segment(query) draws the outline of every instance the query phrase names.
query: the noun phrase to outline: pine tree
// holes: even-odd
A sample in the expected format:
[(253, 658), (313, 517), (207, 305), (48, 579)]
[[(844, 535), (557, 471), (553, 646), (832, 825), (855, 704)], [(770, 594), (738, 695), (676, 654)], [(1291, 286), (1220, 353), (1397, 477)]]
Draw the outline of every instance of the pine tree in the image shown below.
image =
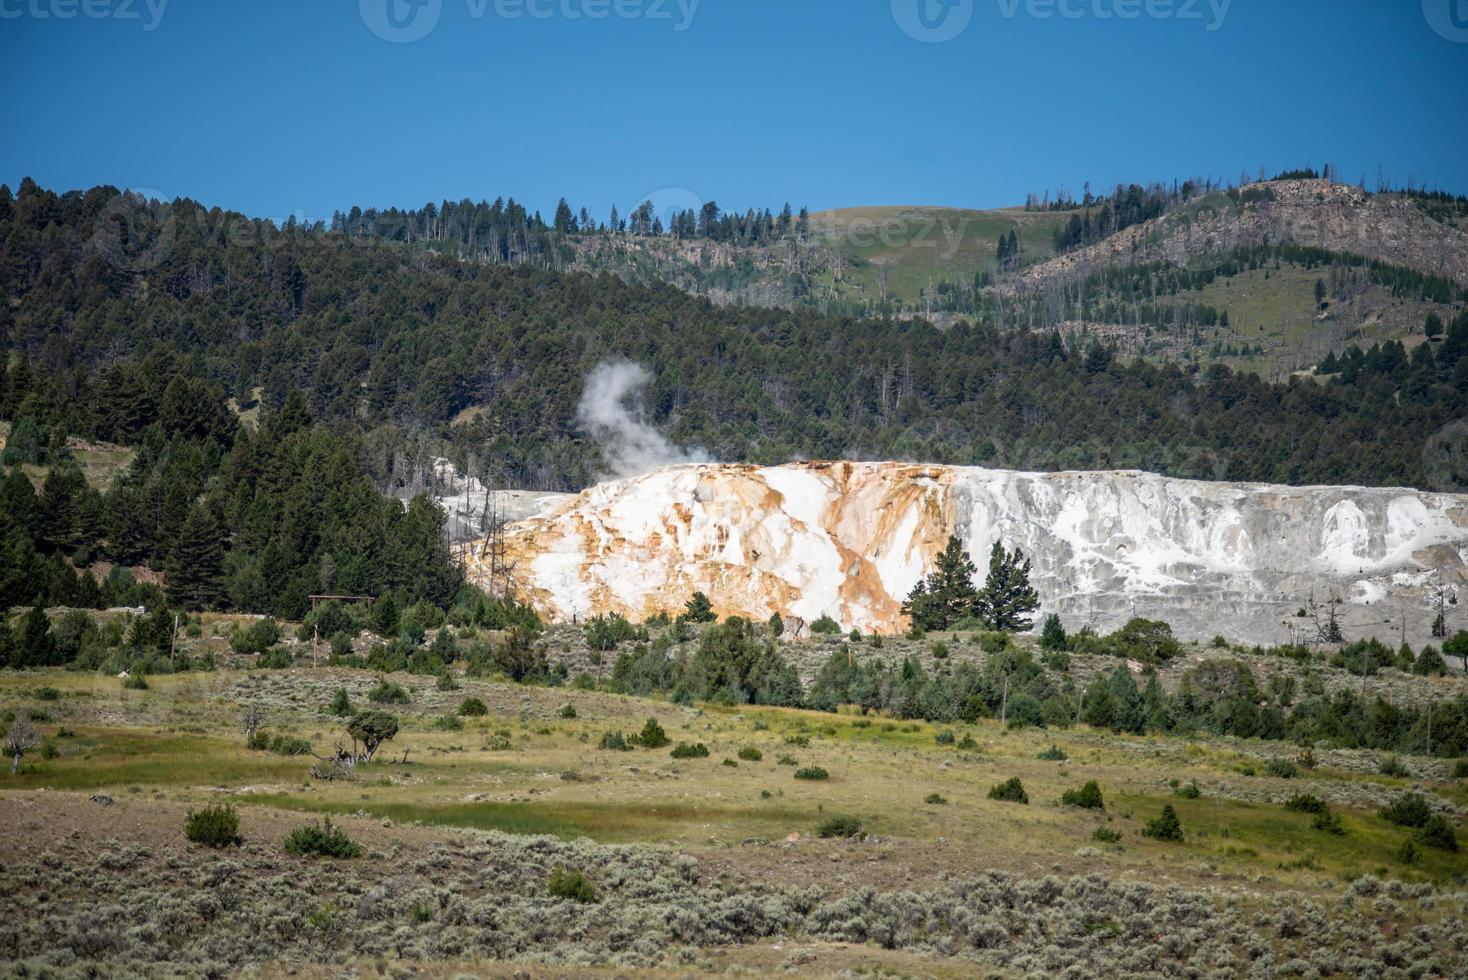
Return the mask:
[(937, 558), (934, 571), (925, 580), (918, 583), (903, 605), (902, 611), (911, 617), (914, 626), (923, 630), (944, 630), (955, 622), (973, 615), (978, 594), (973, 583), (977, 570), (957, 536), (950, 535), (944, 549)]
[(1047, 650), (1064, 650), (1068, 643), (1068, 637), (1058, 614), (1051, 613), (1044, 621), (1040, 643), (1041, 647)]
[(1017, 547), (1011, 552), (1006, 552), (1001, 543), (996, 541), (992, 549), (989, 570), (984, 588), (977, 596), (976, 610), (991, 629), (1004, 632), (1022, 632), (1030, 629), (1033, 624), (1029, 614), (1039, 608), (1039, 599), (1029, 580), (1031, 564)]
[(31, 608), (24, 618), (18, 643), (14, 644), (11, 660), (14, 666), (55, 666), (59, 661), (57, 646), (44, 608), (38, 604)]
[(703, 592), (695, 592), (686, 605), (684, 615), (688, 621), (696, 623), (708, 623), (716, 621), (717, 617), (713, 610), (709, 599)]
[(182, 526), (176, 543), (166, 565), (168, 593), (171, 604), (187, 609), (202, 610), (217, 608), (225, 602), (223, 570), (224, 548), (223, 535), (212, 514), (206, 506), (196, 504), (190, 511)]

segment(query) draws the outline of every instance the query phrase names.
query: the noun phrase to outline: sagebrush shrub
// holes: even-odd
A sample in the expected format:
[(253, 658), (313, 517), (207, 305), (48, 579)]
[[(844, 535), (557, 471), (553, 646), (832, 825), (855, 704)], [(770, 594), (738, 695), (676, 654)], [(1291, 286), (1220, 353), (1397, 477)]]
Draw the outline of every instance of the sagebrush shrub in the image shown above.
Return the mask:
[(672, 749), (670, 754), (673, 759), (704, 758), (709, 757), (709, 749), (702, 743), (680, 743)]
[(228, 803), (210, 804), (200, 811), (189, 810), (186, 815), (185, 834), (189, 841), (211, 847), (221, 848), (240, 845), (244, 841), (238, 830), (239, 824), (237, 814), (233, 805)]
[(349, 859), (361, 856), (363, 848), (339, 828), (333, 826), (329, 817), (325, 819), (324, 825), (315, 823), (296, 828), (284, 839), (284, 849), (289, 853), (299, 856)]
[(1265, 770), (1269, 775), (1279, 778), (1295, 778), (1298, 774), (1298, 768), (1294, 761), (1286, 758), (1276, 757), (1268, 760), (1265, 766)]
[(798, 768), (794, 774), (794, 778), (801, 780), (812, 780), (814, 781), (825, 780), (829, 778), (829, 774), (826, 769), (817, 766)]
[(740, 748), (737, 755), (740, 760), (756, 762), (763, 759), (762, 753), (759, 749), (752, 746), (745, 746)]

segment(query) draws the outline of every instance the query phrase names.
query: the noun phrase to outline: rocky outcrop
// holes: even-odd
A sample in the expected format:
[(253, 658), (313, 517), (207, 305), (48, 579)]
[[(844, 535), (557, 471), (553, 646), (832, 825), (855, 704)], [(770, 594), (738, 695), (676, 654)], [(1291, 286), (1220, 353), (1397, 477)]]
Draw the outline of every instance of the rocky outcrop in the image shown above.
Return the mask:
[[(1405, 615), (1409, 640), (1424, 641), (1431, 622), (1429, 594), (1438, 581), (1456, 589), (1468, 584), (1468, 496), (1386, 488), (1294, 487), (1185, 481), (1140, 472), (1032, 473), (902, 463), (808, 462), (782, 466), (684, 465), (594, 487), (508, 529), (505, 546), (519, 593), (550, 618), (567, 620), (615, 611), (635, 620), (681, 608), (694, 590), (706, 593), (721, 614), (812, 619), (828, 613), (847, 627), (891, 632), (904, 628), (900, 604), (951, 532), (959, 535), (982, 571), (994, 540), (1021, 547), (1034, 561), (1034, 581), (1047, 611), (1059, 612), (1068, 627), (1112, 628), (1134, 615), (1166, 619), (1184, 636), (1281, 643), (1309, 624), (1294, 614), (1313, 599), (1322, 606), (1335, 595), (1346, 634), (1397, 638)], [(470, 575), (483, 578), (485, 570), (475, 562)]]
[(1391, 195), (1369, 194), (1357, 187), (1320, 180), (1284, 180), (1251, 185), (1234, 194), (1214, 193), (1151, 221), (1134, 225), (1096, 244), (1060, 255), (1027, 268), (1020, 276), (1019, 287), (1037, 288), (1050, 281), (1087, 273), (1104, 266), (1159, 261), (1182, 265), (1200, 256), (1221, 254), (1239, 246), (1292, 243), (1363, 256), (1441, 276), (1468, 286), (1468, 232), (1434, 220), (1409, 199)]

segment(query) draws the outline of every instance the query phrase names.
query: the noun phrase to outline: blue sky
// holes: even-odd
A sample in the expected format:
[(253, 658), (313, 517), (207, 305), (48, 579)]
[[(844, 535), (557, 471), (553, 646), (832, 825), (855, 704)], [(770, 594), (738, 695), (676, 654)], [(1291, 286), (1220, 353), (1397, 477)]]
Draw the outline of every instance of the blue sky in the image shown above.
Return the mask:
[(926, 204), (985, 207), (1020, 203), (1028, 192), (1207, 174), (1235, 179), (1240, 172), (1333, 162), (1348, 179), (1385, 174), (1468, 193), (1468, 11), (1451, 18), (1448, 0), (650, 0), (0, 0), (0, 179), (14, 186), (26, 174), (57, 190), (113, 183), (274, 217), (328, 217), (334, 208), (512, 195), (547, 214), (561, 194), (602, 218), (613, 202), (623, 209), (654, 192), (730, 206)]

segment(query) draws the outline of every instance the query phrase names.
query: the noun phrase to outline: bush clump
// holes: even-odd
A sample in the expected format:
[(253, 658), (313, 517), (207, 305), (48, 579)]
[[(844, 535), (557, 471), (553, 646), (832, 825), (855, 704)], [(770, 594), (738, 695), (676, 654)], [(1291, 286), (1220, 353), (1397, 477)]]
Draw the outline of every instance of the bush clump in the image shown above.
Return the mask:
[(1028, 804), (1028, 796), (1019, 777), (1012, 777), (1008, 780), (995, 785), (989, 790), (988, 799), (1023, 804)]
[(185, 834), (189, 841), (211, 847), (221, 848), (243, 844), (243, 839), (238, 830), (238, 817), (232, 803), (211, 804), (200, 811), (189, 810), (186, 815)]
[(487, 715), (488, 711), (487, 707), (483, 701), (475, 697), (466, 697), (461, 703), (458, 709), (458, 714), (465, 717), (481, 717)]
[(603, 734), (598, 744), (599, 749), (621, 751), (629, 751), (630, 747), (623, 733), (619, 731), (608, 731)]
[(762, 753), (759, 749), (752, 746), (744, 746), (739, 749), (737, 755), (740, 760), (755, 762), (761, 761), (763, 757)]
[(1284, 808), (1294, 812), (1316, 814), (1328, 812), (1329, 808), (1325, 801), (1312, 794), (1296, 794), (1284, 803)]
[(584, 904), (591, 904), (597, 901), (596, 889), (591, 881), (578, 869), (572, 869), (564, 867), (557, 867), (552, 873), (548, 883), (548, 890), (551, 896)]
[(1092, 834), (1092, 839), (1100, 843), (1113, 844), (1119, 843), (1122, 835), (1118, 832), (1103, 825), (1096, 827)]
[(1338, 815), (1327, 809), (1316, 814), (1311, 823), (1313, 829), (1339, 836), (1344, 834), (1345, 830)]
[(566, 719), (574, 719), (578, 717), (577, 710), (573, 704), (567, 703), (558, 711), (559, 717)]
[(149, 690), (149, 685), (145, 676), (140, 674), (130, 674), (122, 681), (122, 688), (129, 690)]
[(705, 758), (709, 756), (709, 749), (702, 743), (680, 743), (671, 750), (671, 758), (678, 759)]
[(924, 802), (928, 804), (941, 805), (949, 802), (939, 792), (932, 792), (925, 797)]
[(1265, 770), (1269, 775), (1279, 778), (1294, 778), (1298, 776), (1298, 767), (1294, 761), (1286, 758), (1276, 757), (1268, 760), (1265, 766)]
[(1160, 841), (1170, 841), (1175, 842), (1184, 840), (1184, 833), (1174, 808), (1171, 804), (1166, 804), (1158, 817), (1150, 821), (1142, 831), (1143, 835)]
[(1105, 810), (1102, 794), (1097, 783), (1093, 780), (1086, 783), (1081, 787), (1064, 791), (1061, 800), (1062, 805), (1087, 809)]
[(860, 818), (849, 816), (832, 816), (824, 821), (817, 830), (818, 836), (822, 838), (838, 838), (845, 839), (857, 836), (862, 830), (862, 822)]
[(951, 745), (956, 743), (956, 737), (953, 731), (944, 729), (935, 734), (935, 743), (941, 745)]
[(1455, 832), (1453, 828), (1446, 818), (1439, 814), (1433, 814), (1424, 823), (1415, 834), (1416, 840), (1426, 845), (1454, 853), (1458, 851), (1458, 844)]
[(1037, 759), (1044, 761), (1066, 761), (1068, 757), (1066, 753), (1059, 748), (1057, 744), (1053, 744), (1038, 754)]
[(1379, 772), (1383, 775), (1394, 777), (1406, 777), (1410, 773), (1397, 755), (1388, 755), (1382, 759), (1379, 765)]
[(801, 780), (806, 780), (817, 781), (829, 779), (829, 774), (826, 769), (818, 766), (798, 768), (794, 774), (794, 778)]
[(652, 749), (664, 747), (672, 743), (656, 718), (649, 717), (637, 739), (638, 744), (643, 748)]
[(1201, 790), (1195, 780), (1186, 784), (1178, 785), (1174, 790), (1175, 795), (1184, 799), (1198, 799), (1201, 795)]
[(380, 704), (407, 704), (410, 700), (410, 694), (399, 684), (383, 679), (368, 693), (369, 701)]
[(1380, 811), (1380, 816), (1387, 821), (1402, 826), (1420, 828), (1426, 824), (1432, 815), (1430, 807), (1425, 798), (1415, 793), (1405, 793)]
[(328, 817), (323, 824), (314, 823), (297, 828), (285, 837), (284, 848), (290, 854), (307, 857), (325, 857), (347, 859), (359, 857), (362, 853), (362, 847), (339, 828), (333, 826)]

